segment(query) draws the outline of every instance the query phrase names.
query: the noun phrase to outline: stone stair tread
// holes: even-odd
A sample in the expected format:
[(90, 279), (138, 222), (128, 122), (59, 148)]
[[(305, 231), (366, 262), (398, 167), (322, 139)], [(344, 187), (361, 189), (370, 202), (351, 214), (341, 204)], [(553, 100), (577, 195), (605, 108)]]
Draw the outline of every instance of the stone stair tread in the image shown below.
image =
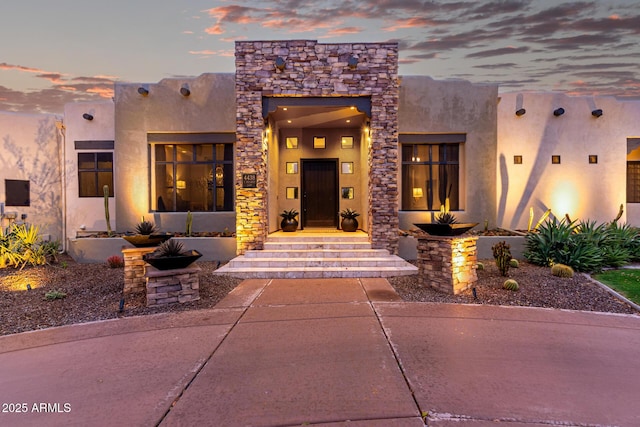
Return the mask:
[(276, 267), (277, 268), (259, 267), (229, 268), (227, 264), (214, 272), (221, 275), (231, 275), (242, 278), (315, 278), (346, 277), (386, 277), (417, 274), (418, 268), (409, 264), (408, 266), (380, 267), (373, 268), (369, 267), (306, 267), (297, 269)]

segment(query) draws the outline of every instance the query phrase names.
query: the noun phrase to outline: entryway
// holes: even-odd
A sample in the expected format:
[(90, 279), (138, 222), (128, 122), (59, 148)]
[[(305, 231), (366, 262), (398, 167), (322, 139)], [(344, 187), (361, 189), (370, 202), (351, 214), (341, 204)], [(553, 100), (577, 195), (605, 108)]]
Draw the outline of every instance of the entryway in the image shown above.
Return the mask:
[(302, 189), (302, 227), (333, 227), (337, 228), (338, 224), (339, 207), (338, 202), (338, 172), (337, 174), (338, 163), (338, 159), (301, 159), (302, 177), (301, 183)]

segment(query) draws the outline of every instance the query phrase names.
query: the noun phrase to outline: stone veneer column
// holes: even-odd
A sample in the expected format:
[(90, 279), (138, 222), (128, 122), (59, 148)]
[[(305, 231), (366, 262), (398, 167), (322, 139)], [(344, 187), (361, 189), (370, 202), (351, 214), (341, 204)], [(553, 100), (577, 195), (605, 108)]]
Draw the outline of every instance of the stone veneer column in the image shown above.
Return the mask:
[(124, 262), (124, 294), (126, 295), (135, 292), (141, 292), (145, 290), (146, 283), (145, 276), (145, 266), (146, 262), (142, 258), (144, 254), (153, 252), (156, 248), (154, 246), (149, 248), (123, 248), (122, 251)]
[[(398, 124), (397, 117), (399, 89), (398, 80), (398, 43), (366, 43), (322, 44), (308, 40), (287, 41), (246, 41), (236, 42), (236, 168), (236, 218), (237, 252), (241, 254), (250, 249), (262, 249), (267, 233), (268, 205), (267, 146), (261, 141), (264, 124), (262, 113), (262, 96), (300, 97), (370, 97), (372, 114), (370, 125), (372, 136), (368, 154), (369, 164), (369, 208), (368, 212), (371, 242), (373, 248), (385, 248), (394, 254), (398, 252)], [(257, 174), (257, 188), (242, 188), (242, 175), (248, 173)], [(281, 71), (274, 66), (277, 57), (285, 59), (285, 67)], [(356, 68), (349, 67), (348, 60), (352, 57), (358, 58)]]
[(147, 294), (147, 307), (159, 306), (174, 303), (184, 303), (199, 300), (199, 279), (198, 275), (201, 270), (198, 266), (192, 266), (180, 269), (162, 270), (157, 269), (149, 265), (146, 269), (145, 273)]
[(477, 237), (470, 236), (460, 237), (444, 237), (426, 235), (418, 237), (418, 254), (419, 283), (424, 286), (429, 286), (441, 291), (452, 294), (457, 294), (473, 286), (477, 279)]

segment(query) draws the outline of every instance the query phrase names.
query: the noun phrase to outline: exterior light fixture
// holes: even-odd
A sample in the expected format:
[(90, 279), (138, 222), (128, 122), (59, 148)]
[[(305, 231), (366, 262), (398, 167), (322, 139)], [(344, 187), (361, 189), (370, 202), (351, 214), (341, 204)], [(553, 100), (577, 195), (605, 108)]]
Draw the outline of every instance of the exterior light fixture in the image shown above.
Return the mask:
[(553, 111), (553, 115), (557, 117), (563, 115), (565, 112), (564, 108), (557, 108), (557, 109)]
[(82, 116), (85, 120), (91, 121), (95, 118), (94, 117), (93, 115), (88, 113), (84, 113)]
[(281, 57), (277, 57), (275, 61), (275, 67), (279, 70), (281, 71), (284, 70), (286, 63), (285, 59)]
[(180, 88), (180, 94), (185, 97), (188, 97), (190, 94), (191, 93), (188, 87), (184, 86)]
[(138, 93), (143, 96), (147, 96), (149, 93), (149, 92), (146, 88), (142, 87), (139, 87), (137, 90)]
[(519, 117), (522, 116), (526, 113), (526, 110), (523, 108), (518, 109), (515, 113), (516, 115), (517, 116)]
[(349, 68), (353, 70), (354, 69), (356, 69), (358, 62), (358, 58), (354, 56), (350, 56), (347, 61)]
[(603, 110), (601, 109), (596, 109), (591, 112), (591, 114), (596, 118), (598, 118), (602, 116), (603, 114)]

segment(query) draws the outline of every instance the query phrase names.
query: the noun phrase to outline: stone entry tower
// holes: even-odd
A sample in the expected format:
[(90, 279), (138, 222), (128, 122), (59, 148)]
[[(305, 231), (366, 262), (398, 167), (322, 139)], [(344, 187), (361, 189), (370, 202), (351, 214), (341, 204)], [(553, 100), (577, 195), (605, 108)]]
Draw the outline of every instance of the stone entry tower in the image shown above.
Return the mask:
[[(381, 43), (323, 44), (307, 40), (287, 41), (236, 41), (236, 76), (235, 80), (236, 102), (236, 218), (237, 252), (241, 254), (250, 249), (262, 249), (268, 230), (268, 149), (263, 140), (264, 122), (262, 108), (262, 97), (371, 97), (371, 141), (364, 149), (368, 149), (368, 183), (369, 195), (368, 214), (369, 234), (373, 248), (384, 248), (396, 255), (398, 248), (398, 122), (397, 118), (399, 86), (398, 77), (398, 43)], [(247, 179), (256, 177), (255, 185), (247, 185)]]

